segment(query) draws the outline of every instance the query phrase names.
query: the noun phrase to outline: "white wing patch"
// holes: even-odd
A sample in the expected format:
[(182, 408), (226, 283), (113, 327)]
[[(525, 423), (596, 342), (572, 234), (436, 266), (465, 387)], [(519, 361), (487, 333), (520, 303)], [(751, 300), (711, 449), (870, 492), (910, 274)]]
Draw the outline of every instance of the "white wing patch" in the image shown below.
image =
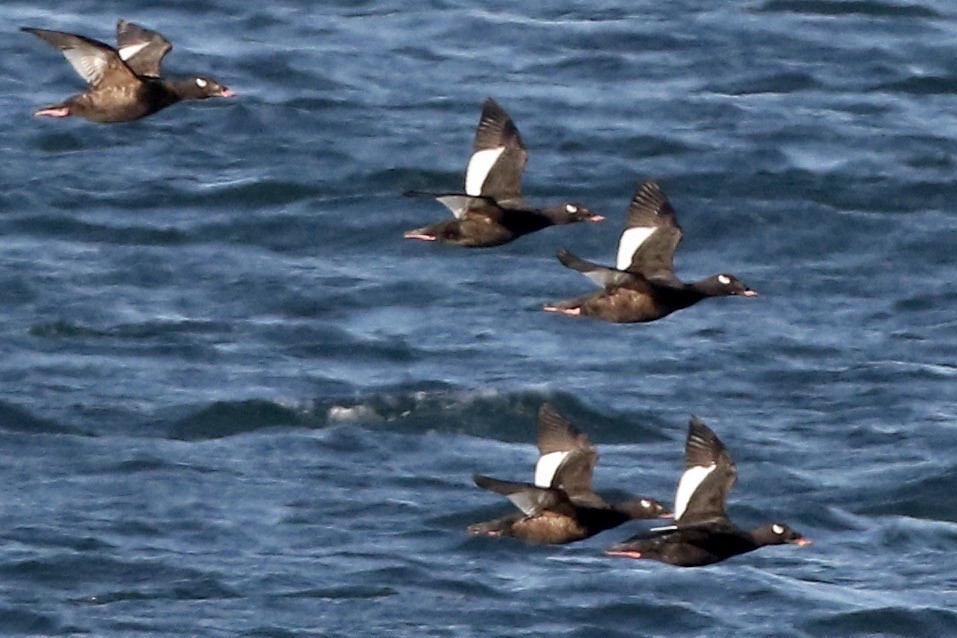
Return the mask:
[(126, 46), (119, 49), (118, 53), (121, 59), (125, 61), (128, 60), (134, 56), (149, 45), (149, 42), (143, 42)]
[(676, 493), (674, 507), (674, 520), (679, 521), (686, 509), (690, 500), (697, 489), (701, 484), (715, 469), (716, 465), (708, 466), (697, 466), (687, 469), (681, 476)]
[(561, 451), (559, 452), (554, 452), (540, 456), (536, 464), (534, 483), (537, 487), (543, 488), (547, 488), (551, 487), (556, 471), (568, 456), (570, 451)]
[(635, 227), (624, 230), (619, 242), (616, 264), (617, 269), (621, 270), (625, 270), (630, 267), (634, 254), (643, 242), (655, 232), (656, 227)]
[(505, 146), (495, 148), (482, 150), (474, 153), (470, 159), (466, 171), (466, 194), (475, 196), (481, 195), (481, 189), (492, 167), (504, 151)]

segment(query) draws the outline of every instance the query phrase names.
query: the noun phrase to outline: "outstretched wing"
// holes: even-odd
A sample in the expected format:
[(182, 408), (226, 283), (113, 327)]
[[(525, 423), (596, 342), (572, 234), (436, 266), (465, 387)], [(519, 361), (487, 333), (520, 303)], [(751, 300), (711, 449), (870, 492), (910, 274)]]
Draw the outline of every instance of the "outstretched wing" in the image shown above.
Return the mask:
[(598, 457), (597, 452), (585, 434), (580, 431), (549, 404), (545, 403), (541, 407), (538, 414), (538, 430), (537, 439), (540, 455), (536, 464), (535, 485), (539, 487), (548, 487), (561, 489), (571, 497), (581, 494), (592, 492), (592, 477), (593, 469)]
[(120, 19), (117, 23), (117, 51), (121, 59), (138, 75), (159, 77), (161, 61), (173, 46), (160, 33), (145, 28), (137, 24)]
[(521, 200), (521, 177), (527, 158), (527, 153), (518, 131), (507, 112), (490, 97), (485, 102), (474, 140), (473, 149), (466, 171), (466, 193), (470, 195), (483, 195), (492, 197), (498, 200)]
[(736, 468), (725, 447), (715, 434), (698, 417), (691, 417), (686, 445), (685, 470), (680, 479), (675, 498), (674, 514), (676, 522), (681, 526), (704, 522), (726, 520), (726, 498), (737, 477)]
[(674, 210), (656, 182), (648, 179), (638, 187), (631, 201), (626, 220), (626, 226), (619, 241), (616, 265), (619, 270), (625, 270), (639, 273), (648, 278), (658, 278), (669, 279), (674, 278), (673, 261), (674, 252), (681, 238), (681, 230), (677, 222)]
[(135, 74), (121, 59), (115, 49), (101, 42), (75, 34), (50, 30), (21, 27), (22, 31), (31, 33), (49, 43), (61, 51), (66, 59), (80, 76), (93, 88), (110, 83), (119, 84), (138, 81)]

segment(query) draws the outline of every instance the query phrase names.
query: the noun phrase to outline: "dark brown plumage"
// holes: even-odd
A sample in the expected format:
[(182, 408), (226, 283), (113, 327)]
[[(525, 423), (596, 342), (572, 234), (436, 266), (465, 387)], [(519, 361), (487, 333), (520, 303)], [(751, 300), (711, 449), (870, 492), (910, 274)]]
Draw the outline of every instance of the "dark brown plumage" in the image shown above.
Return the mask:
[(596, 494), (589, 498), (571, 496), (559, 488), (540, 488), (528, 483), (504, 481), (476, 474), (473, 481), (480, 487), (504, 495), (518, 505), (526, 513), (509, 515), (485, 522), (469, 525), (467, 532), (474, 535), (511, 536), (539, 544), (562, 544), (582, 540), (635, 519), (648, 519), (666, 516), (668, 511), (658, 502), (649, 498), (635, 498), (618, 505), (608, 504)]
[(403, 237), (433, 241), (439, 241), (465, 247), (490, 247), (504, 244), (524, 235), (555, 225), (563, 225), (584, 221), (599, 221), (603, 218), (576, 202), (567, 202), (545, 209), (534, 207), (523, 199), (521, 193), (521, 177), (527, 158), (527, 152), (517, 129), (508, 114), (493, 99), (487, 98), (476, 132), (472, 155), (467, 166), (464, 193), (437, 194), (408, 191), (404, 195), (433, 197), (452, 211), (453, 218), (405, 232)]
[(736, 468), (722, 442), (702, 421), (693, 417), (690, 422), (685, 455), (685, 470), (679, 482), (675, 499), (675, 525), (634, 536), (609, 548), (606, 553), (611, 555), (650, 559), (684, 567), (709, 565), (737, 555), (753, 551), (763, 546), (789, 543), (803, 546), (811, 542), (783, 523), (766, 524), (749, 531), (738, 528), (728, 518), (726, 512), (726, 498), (737, 477)]
[(611, 268), (584, 260), (563, 249), (558, 254), (559, 261), (567, 267), (582, 273), (603, 289), (597, 292), (545, 305), (544, 310), (573, 315), (585, 315), (613, 322), (626, 323), (654, 321), (709, 297), (734, 295), (753, 296), (757, 294), (732, 275), (718, 274), (696, 282), (684, 283), (676, 277), (673, 267), (673, 255), (681, 237), (681, 230), (677, 222), (674, 210), (656, 182), (649, 180), (640, 185), (631, 200), (624, 230), (619, 241), (616, 268)]
[(518, 537), (539, 544), (561, 544), (584, 539), (633, 519), (644, 519), (668, 516), (667, 510), (656, 500), (645, 497), (634, 498), (619, 505), (609, 504), (592, 490), (592, 471), (597, 460), (597, 452), (586, 436), (548, 404), (544, 404), (538, 414), (538, 444), (540, 455), (536, 468), (534, 483), (504, 481), (481, 475), (474, 476), (475, 485), (503, 495), (510, 499), (522, 512), (471, 525), (467, 530), (471, 534)]
[(454, 195), (433, 196), (455, 212), (456, 216), (430, 225), (405, 232), (403, 237), (433, 241), (438, 241), (465, 247), (493, 247), (510, 242), (524, 235), (555, 225), (564, 225), (581, 221), (598, 221), (598, 216), (578, 204), (569, 203), (543, 210), (531, 208), (506, 208), (491, 197)]
[(72, 33), (24, 27), (20, 29), (37, 36), (60, 50), (71, 65), (90, 86), (88, 90), (71, 97), (60, 103), (38, 109), (34, 114), (55, 117), (78, 116), (94, 122), (125, 122), (145, 117), (182, 100), (234, 95), (227, 88), (208, 78), (198, 77), (171, 81), (160, 77), (160, 62), (172, 46), (160, 34), (123, 20), (117, 22), (117, 49), (96, 40)]

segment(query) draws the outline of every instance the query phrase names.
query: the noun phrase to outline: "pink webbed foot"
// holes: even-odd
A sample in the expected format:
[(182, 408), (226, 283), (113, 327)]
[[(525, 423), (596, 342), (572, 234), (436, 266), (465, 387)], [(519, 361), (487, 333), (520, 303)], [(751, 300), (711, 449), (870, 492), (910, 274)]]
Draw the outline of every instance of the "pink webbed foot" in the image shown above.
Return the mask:
[(542, 307), (544, 311), (553, 312), (557, 312), (572, 316), (577, 316), (581, 314), (581, 311), (579, 307), (567, 308), (561, 308), (553, 306), (546, 306)]
[(632, 550), (612, 550), (610, 549), (603, 552), (607, 555), (628, 557), (629, 558), (638, 559), (642, 556), (641, 552), (636, 551)]
[(34, 112), (34, 116), (66, 117), (70, 115), (69, 108), (65, 106), (59, 107), (49, 107), (40, 109)]
[(403, 237), (406, 238), (418, 239), (428, 241), (435, 241), (436, 237), (433, 235), (426, 234), (415, 231), (409, 231), (404, 233)]

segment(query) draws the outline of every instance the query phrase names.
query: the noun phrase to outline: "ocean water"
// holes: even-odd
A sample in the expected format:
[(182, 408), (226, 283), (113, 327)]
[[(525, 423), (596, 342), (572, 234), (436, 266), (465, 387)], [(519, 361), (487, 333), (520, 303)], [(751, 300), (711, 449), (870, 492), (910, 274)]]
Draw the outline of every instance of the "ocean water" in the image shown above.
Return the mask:
[[(64, 0), (0, 5), (0, 145), (0, 585), (0, 634), (66, 636), (604, 636), (957, 636), (957, 215), (957, 6), (948, 0), (774, 0), (511, 3), (446, 0), (235, 3)], [(607, 557), (600, 550), (642, 528), (637, 522), (570, 546), (548, 547), (465, 535), (467, 524), (509, 511), (510, 503), (471, 484), (475, 471), (523, 481), (531, 477), (536, 410), (547, 399), (600, 446), (595, 486), (607, 495), (645, 494), (672, 501), (689, 414), (698, 414), (721, 436), (738, 464), (739, 479), (729, 499), (730, 517), (744, 527), (781, 519), (815, 541), (809, 548), (772, 547), (701, 570)], [(610, 264), (631, 191), (648, 176), (660, 179), (685, 231), (675, 264), (683, 280), (731, 271), (761, 296), (710, 300), (649, 325), (617, 325), (541, 312), (542, 303), (585, 293), (592, 284), (554, 260), (558, 247)], [(529, 149), (525, 195), (544, 204), (572, 198), (607, 216), (606, 222), (549, 229), (495, 249), (469, 250), (402, 239), (402, 232), (447, 215), (437, 202), (399, 198), (402, 189), (458, 190), (482, 103), (490, 95), (510, 111)], [(118, 125), (30, 117), (32, 110), (77, 92), (83, 84), (58, 52), (16, 28), (44, 26), (110, 41), (120, 16), (159, 30), (173, 43), (165, 74), (206, 73), (239, 93), (234, 99), (177, 105), (143, 121)]]

